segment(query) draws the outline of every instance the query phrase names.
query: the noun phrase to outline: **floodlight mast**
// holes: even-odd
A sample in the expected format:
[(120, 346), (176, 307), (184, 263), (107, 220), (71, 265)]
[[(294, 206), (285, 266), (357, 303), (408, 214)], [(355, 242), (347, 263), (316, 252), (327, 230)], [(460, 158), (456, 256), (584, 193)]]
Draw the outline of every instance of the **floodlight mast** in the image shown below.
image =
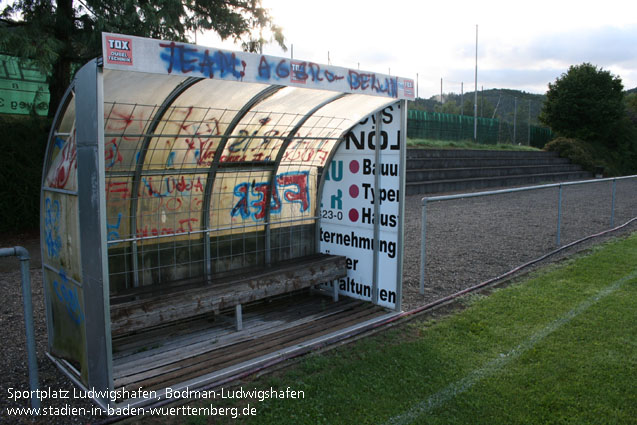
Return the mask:
[(477, 141), (477, 75), (478, 53), (478, 26), (476, 23), (476, 38), (475, 61), (475, 77), (474, 100), (474, 141), (478, 142)]

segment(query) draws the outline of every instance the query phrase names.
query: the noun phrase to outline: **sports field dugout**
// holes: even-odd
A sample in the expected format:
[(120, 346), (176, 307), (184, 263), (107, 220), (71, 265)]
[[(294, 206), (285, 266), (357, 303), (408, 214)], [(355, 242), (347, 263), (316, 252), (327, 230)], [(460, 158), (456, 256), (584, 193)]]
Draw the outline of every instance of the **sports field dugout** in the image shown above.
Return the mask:
[(103, 407), (155, 403), (167, 388), (202, 388), (317, 344), (325, 344), (379, 323), (400, 311), (407, 99), (415, 97), (411, 79), (264, 55), (228, 51), (181, 43), (106, 33), (102, 35), (103, 56), (81, 67), (58, 109), (48, 141), (41, 191), (41, 239), (48, 334), (48, 355), (80, 388), (96, 390), (94, 400)]

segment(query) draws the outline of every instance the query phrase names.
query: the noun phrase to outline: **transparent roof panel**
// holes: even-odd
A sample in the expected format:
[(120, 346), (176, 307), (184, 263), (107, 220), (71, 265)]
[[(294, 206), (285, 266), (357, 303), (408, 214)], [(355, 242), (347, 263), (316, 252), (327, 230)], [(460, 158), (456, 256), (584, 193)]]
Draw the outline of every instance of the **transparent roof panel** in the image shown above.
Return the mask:
[(348, 130), (371, 113), (396, 101), (390, 99), (360, 95), (348, 95), (329, 103), (314, 113), (303, 125), (287, 148), (282, 158), (281, 166), (294, 164), (310, 166), (324, 166), (332, 150), (340, 137)]
[(62, 116), (53, 140), (49, 147), (49, 157), (47, 166), (45, 184), (49, 187), (72, 190), (76, 190), (74, 175), (76, 167), (75, 124), (75, 100), (74, 93), (70, 92), (70, 99)]
[(160, 107), (176, 86), (185, 81), (186, 77), (164, 76), (146, 73), (121, 72), (109, 70), (104, 70), (104, 83), (105, 167), (107, 172), (134, 170), (142, 148), (145, 135), (148, 131), (150, 125)]
[(378, 110), (384, 106), (395, 102), (395, 99), (391, 99), (361, 95), (348, 95), (326, 105), (315, 113), (303, 126), (299, 132), (299, 137), (339, 137), (347, 130), (371, 113)]
[(152, 105), (161, 105), (175, 87), (187, 79), (187, 77), (170, 75), (159, 75), (150, 73), (138, 72), (124, 72), (104, 69), (103, 73), (104, 77), (104, 103), (122, 103)]
[(242, 119), (232, 133), (232, 138), (228, 142), (221, 157), (223, 162), (250, 161), (274, 161), (285, 139), (301, 120), (316, 107), (336, 97), (336, 93), (325, 91), (291, 87), (286, 87), (273, 94), (259, 103), (248, 113)]
[(57, 132), (66, 134), (70, 133), (71, 129), (74, 125), (75, 119), (75, 99), (74, 92), (72, 92), (67, 106), (59, 125)]
[(164, 114), (153, 133), (155, 135), (150, 142), (144, 164), (144, 169), (162, 169), (205, 168), (211, 165), (222, 136), (242, 108), (269, 85), (206, 79), (196, 83), (179, 95)]

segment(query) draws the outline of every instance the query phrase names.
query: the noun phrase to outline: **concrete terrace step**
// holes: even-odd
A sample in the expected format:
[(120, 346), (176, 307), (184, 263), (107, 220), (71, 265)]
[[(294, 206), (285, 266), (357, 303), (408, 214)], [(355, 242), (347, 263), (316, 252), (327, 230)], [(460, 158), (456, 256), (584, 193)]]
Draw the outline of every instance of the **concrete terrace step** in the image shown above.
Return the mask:
[(407, 169), (406, 182), (425, 182), (433, 180), (451, 180), (471, 178), (483, 178), (504, 176), (540, 174), (546, 174), (564, 172), (571, 172), (582, 171), (581, 166), (574, 164), (564, 164), (560, 165), (535, 165), (496, 167), (468, 168), (444, 168), (422, 169)]
[(407, 149), (407, 194), (429, 194), (464, 191), (488, 188), (526, 185), (592, 178), (591, 173), (582, 171), (580, 166), (571, 164), (568, 159), (560, 158), (555, 152), (527, 151), (509, 151), (434, 149)]
[(586, 179), (590, 178), (590, 173), (583, 171), (576, 172), (554, 173), (544, 174), (522, 175), (499, 177), (478, 178), (450, 180), (434, 180), (427, 182), (406, 182), (407, 195), (424, 194), (431, 194), (447, 192), (467, 191), (477, 189), (526, 185), (575, 180)]
[(461, 157), (427, 158), (411, 159), (407, 158), (407, 169), (414, 169), (451, 168), (467, 168), (490, 167), (522, 166), (527, 165), (544, 165), (569, 164), (569, 160), (565, 158), (547, 157), (515, 158), (485, 157), (471, 157), (465, 158)]
[(512, 151), (477, 150), (459, 149), (430, 149), (408, 148), (407, 155), (409, 159), (428, 158), (495, 158), (536, 158), (559, 157), (556, 152), (532, 151)]

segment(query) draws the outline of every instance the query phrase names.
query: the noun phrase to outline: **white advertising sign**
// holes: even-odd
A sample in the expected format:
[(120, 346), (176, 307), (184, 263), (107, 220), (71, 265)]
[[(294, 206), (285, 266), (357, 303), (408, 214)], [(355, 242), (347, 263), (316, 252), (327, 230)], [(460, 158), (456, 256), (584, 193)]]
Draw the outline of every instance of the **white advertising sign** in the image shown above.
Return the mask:
[(104, 68), (128, 71), (133, 71), (248, 82), (312, 88), (349, 93), (356, 93), (400, 99), (414, 99), (415, 87), (413, 80), (377, 73), (319, 64), (306, 61), (242, 52), (235, 52), (178, 42), (164, 41), (119, 34), (102, 33), (103, 62)]
[[(400, 262), (398, 237), (402, 224), (400, 215), (401, 151), (400, 140), (400, 103), (398, 102), (381, 111), (381, 124), (380, 164), (375, 164), (376, 126), (375, 115), (371, 115), (354, 127), (342, 142), (327, 169), (327, 175), (323, 189), (320, 216), (320, 252), (347, 256), (348, 276), (339, 282), (339, 293), (356, 299), (372, 300), (374, 261), (374, 243), (375, 203), (379, 204), (378, 277), (378, 304), (390, 308), (396, 308), (401, 283), (399, 274)], [(375, 191), (375, 175), (380, 172), (380, 187)]]

